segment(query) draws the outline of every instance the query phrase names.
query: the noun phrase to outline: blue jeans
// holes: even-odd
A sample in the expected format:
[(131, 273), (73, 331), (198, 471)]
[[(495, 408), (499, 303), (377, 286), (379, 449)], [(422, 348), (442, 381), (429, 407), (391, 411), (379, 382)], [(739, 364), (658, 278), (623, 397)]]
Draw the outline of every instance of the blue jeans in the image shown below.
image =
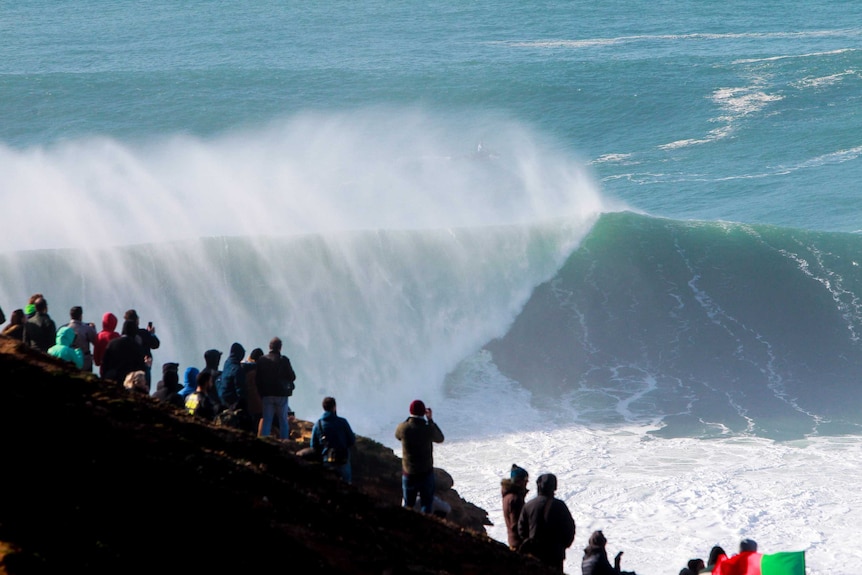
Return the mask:
[(279, 425), (279, 435), (280, 439), (289, 439), (290, 425), (288, 419), (289, 405), (287, 396), (265, 396), (261, 398), (263, 409), (260, 436), (267, 437), (271, 434), (273, 419), (277, 417)]
[(434, 495), (436, 484), (433, 470), (423, 474), (402, 475), (403, 501), (403, 506), (411, 509), (415, 506), (417, 495), (419, 495), (421, 502), (421, 512), (430, 514), (432, 510)]

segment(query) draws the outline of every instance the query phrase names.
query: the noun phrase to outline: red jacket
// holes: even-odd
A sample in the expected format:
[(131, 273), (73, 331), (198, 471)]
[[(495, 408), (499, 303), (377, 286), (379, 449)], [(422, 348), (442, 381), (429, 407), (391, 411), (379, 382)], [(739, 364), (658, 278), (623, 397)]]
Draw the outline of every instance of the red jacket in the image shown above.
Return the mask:
[[(102, 331), (97, 334), (96, 341), (94, 345), (93, 358), (95, 365), (102, 367), (105, 350), (109, 342), (114, 339), (120, 337), (119, 333), (115, 331), (118, 322), (117, 317), (113, 314), (108, 312), (103, 315), (102, 322)], [(100, 375), (102, 375), (102, 371), (100, 368)]]

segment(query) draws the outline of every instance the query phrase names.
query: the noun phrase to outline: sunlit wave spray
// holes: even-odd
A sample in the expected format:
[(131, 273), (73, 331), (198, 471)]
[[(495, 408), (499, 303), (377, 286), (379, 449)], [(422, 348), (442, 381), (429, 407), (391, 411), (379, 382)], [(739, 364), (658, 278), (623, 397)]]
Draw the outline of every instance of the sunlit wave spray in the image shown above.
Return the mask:
[(398, 413), (413, 396), (439, 397), (445, 376), (464, 358), (506, 329), (536, 285), (552, 276), (604, 208), (601, 196), (578, 162), (525, 126), (499, 117), (447, 118), (410, 110), (372, 110), (341, 114), (307, 113), (270, 125), (202, 140), (180, 134), (140, 143), (95, 138), (24, 150), (0, 149), (0, 168), (8, 175), (2, 198), (8, 214), (1, 247), (3, 307), (14, 308), (34, 291), (46, 294), (53, 316), (62, 321), (69, 306), (82, 305), (89, 321), (134, 307), (145, 321), (153, 319), (163, 346), (155, 353), (156, 370), (166, 360), (201, 367), (206, 348), (226, 350), (236, 340), (249, 351), (279, 336), (299, 375), (293, 405), (299, 415), (315, 416), (323, 395), (337, 395), (341, 406), (355, 405), (354, 425), (361, 432), (365, 423)]

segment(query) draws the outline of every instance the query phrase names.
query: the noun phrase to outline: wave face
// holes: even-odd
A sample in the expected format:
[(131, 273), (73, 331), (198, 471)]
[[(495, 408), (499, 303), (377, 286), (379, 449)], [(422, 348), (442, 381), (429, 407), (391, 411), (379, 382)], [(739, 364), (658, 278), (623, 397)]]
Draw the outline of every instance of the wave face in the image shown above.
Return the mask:
[(81, 304), (92, 322), (107, 310), (119, 315), (130, 306), (155, 323), (163, 344), (155, 359), (199, 366), (205, 349), (227, 350), (232, 342), (264, 349), (270, 337), (280, 335), (305, 387), (295, 399), (297, 410), (314, 414), (320, 396), (337, 393), (344, 403), (375, 408), (354, 418), (358, 429), (373, 429), (396, 418), (412, 397), (421, 395), (431, 401), (468, 396), (476, 381), (492, 378), (488, 393), (527, 392), (525, 399), (560, 426), (612, 427), (647, 423), (661, 436), (707, 438), (744, 434), (782, 440), (808, 436), (862, 433), (858, 376), (862, 365), (859, 255), (862, 241), (857, 235), (708, 222), (682, 222), (617, 211), (592, 218), (537, 224), (407, 231), (377, 230), (280, 237), (221, 237), (99, 249), (33, 250), (0, 254), (3, 301), (23, 301), (31, 291), (45, 291), (54, 319), (64, 323), (66, 308)]
[(605, 214), (553, 279), (538, 286), (506, 335), (486, 345), (501, 373), (532, 390), (534, 403), (558, 410), (561, 399), (573, 421), (607, 425), (625, 422), (661, 422), (660, 435), (704, 437), (731, 434), (749, 434), (783, 440), (813, 434), (859, 434), (862, 421), (858, 408), (862, 395), (859, 379), (862, 355), (859, 338), (862, 333), (862, 273), (858, 264), (862, 238), (852, 234), (820, 233), (764, 226), (664, 220), (628, 213)]
[(0, 280), (10, 294), (3, 301), (26, 301), (26, 294), (37, 289), (48, 298), (50, 314), (60, 326), (70, 305), (81, 304), (89, 322), (110, 310), (120, 318), (125, 310), (135, 306), (143, 321), (153, 320), (162, 344), (155, 353), (156, 367), (169, 360), (202, 368), (204, 351), (213, 347), (225, 353), (233, 341), (266, 350), (270, 337), (279, 336), (298, 373), (297, 412), (309, 417), (318, 411), (321, 397), (336, 394), (341, 402), (376, 407), (365, 416), (372, 421), (387, 413), (395, 418), (417, 394), (440, 398), (443, 378), (462, 359), (504, 329), (527, 299), (533, 284), (552, 276), (579, 233), (589, 228), (564, 225), (408, 232), (375, 231), (282, 238), (217, 238), (138, 246), (117, 247), (93, 252), (78, 250), (46, 250), (0, 255)]

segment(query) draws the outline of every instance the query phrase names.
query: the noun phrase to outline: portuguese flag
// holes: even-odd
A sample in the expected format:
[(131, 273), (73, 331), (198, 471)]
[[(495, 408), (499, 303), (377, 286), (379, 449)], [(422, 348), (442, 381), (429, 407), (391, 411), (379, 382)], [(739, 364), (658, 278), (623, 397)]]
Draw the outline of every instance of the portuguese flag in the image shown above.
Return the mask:
[(742, 552), (729, 558), (719, 561), (712, 571), (713, 575), (805, 575), (805, 564), (804, 551), (794, 551), (792, 552), (783, 552), (772, 554), (762, 554), (755, 552)]

